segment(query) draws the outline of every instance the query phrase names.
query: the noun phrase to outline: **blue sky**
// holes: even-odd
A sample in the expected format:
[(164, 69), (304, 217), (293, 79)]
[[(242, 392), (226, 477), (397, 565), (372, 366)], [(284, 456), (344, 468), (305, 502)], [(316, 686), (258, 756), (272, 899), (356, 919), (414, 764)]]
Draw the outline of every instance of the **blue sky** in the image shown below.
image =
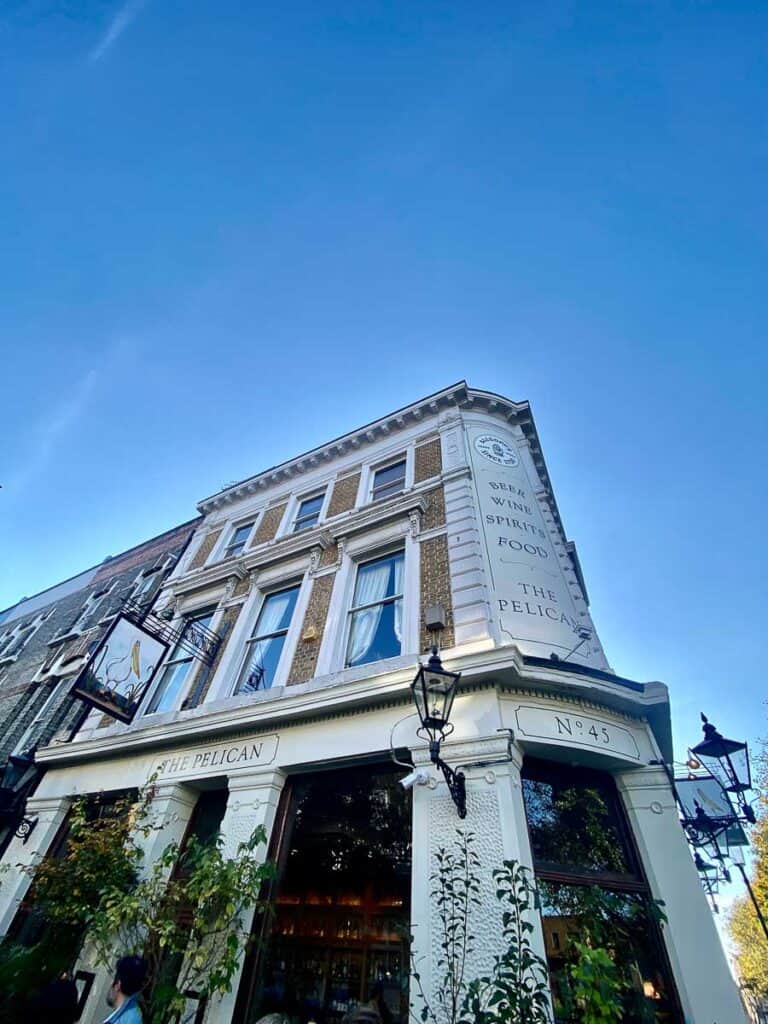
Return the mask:
[(2, 372), (0, 379), (0, 608), (190, 516), (204, 495), (458, 379), (532, 403), (566, 528), (579, 547), (599, 633), (617, 672), (670, 684), (678, 741), (696, 742), (701, 708), (729, 733), (754, 739), (766, 731), (764, 701), (766, 441), (766, 114), (768, 7), (759, 3), (589, 3), (321, 0), (287, 5), (159, 0), (48, 3), (6, 3), (0, 21), (0, 249)]

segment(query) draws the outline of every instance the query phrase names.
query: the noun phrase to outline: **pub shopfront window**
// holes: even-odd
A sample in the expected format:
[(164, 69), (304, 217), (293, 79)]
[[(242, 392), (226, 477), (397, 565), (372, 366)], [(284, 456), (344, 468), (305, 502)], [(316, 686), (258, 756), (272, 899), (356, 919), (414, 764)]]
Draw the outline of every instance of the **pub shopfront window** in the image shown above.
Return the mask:
[(574, 998), (569, 968), (573, 962), (572, 941), (582, 941), (605, 948), (616, 967), (623, 986), (623, 1024), (683, 1024), (660, 932), (660, 914), (651, 900), (611, 776), (584, 768), (526, 758), (523, 768), (523, 793), (540, 905), (556, 1024), (577, 1024), (581, 1020)]
[(387, 765), (368, 765), (296, 776), (288, 784), (274, 831), (276, 848), (269, 855), (277, 860), (277, 876), (273, 890), (275, 913), (271, 921), (258, 921), (256, 927), (265, 929), (264, 943), (254, 942), (254, 958), (245, 967), (236, 1018), (252, 1024), (268, 1013), (279, 1013), (294, 1021), (314, 1021), (318, 1024), (338, 1024), (361, 1003), (376, 997), (383, 1024), (408, 1024), (409, 934), (411, 874), (411, 795), (398, 783), (400, 772)]
[(350, 621), (346, 665), (352, 667), (399, 655), (402, 648), (402, 626), (404, 551), (398, 552), (360, 564), (358, 568), (351, 608), (349, 613)]

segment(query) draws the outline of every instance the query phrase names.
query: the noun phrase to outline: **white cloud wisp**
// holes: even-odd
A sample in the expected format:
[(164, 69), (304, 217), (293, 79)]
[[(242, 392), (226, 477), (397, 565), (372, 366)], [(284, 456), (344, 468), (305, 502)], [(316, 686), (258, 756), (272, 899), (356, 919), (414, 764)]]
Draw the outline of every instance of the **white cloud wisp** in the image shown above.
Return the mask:
[(128, 0), (125, 4), (120, 8), (113, 18), (105, 33), (89, 55), (89, 61), (94, 62), (100, 61), (110, 50), (146, 4), (147, 0)]

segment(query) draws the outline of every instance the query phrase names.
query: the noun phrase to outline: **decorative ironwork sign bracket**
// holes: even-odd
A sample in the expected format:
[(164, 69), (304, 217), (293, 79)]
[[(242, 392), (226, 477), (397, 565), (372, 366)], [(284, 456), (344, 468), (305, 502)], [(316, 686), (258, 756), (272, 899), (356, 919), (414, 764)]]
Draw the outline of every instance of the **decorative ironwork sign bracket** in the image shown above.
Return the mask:
[(215, 632), (197, 622), (191, 621), (175, 626), (169, 621), (164, 619), (150, 608), (131, 601), (126, 601), (121, 612), (127, 617), (133, 620), (158, 639), (172, 646), (181, 648), (204, 665), (210, 666), (213, 662), (221, 642), (221, 637)]

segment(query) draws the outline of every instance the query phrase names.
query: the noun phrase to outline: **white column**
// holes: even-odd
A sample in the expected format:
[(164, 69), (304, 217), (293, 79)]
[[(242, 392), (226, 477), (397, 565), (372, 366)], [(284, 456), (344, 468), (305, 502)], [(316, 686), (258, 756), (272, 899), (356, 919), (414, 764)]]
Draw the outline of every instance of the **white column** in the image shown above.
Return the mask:
[[(135, 834), (134, 839), (144, 853), (139, 872), (146, 877), (167, 846), (173, 842), (181, 843), (188, 825), (198, 797), (198, 792), (182, 784), (165, 783), (157, 785), (148, 812), (152, 827), (148, 835)], [(77, 964), (78, 969), (88, 970), (96, 975), (89, 997), (80, 1019), (80, 1024), (99, 1024), (110, 1012), (106, 1002), (106, 997), (114, 975), (114, 965), (126, 951), (115, 947), (114, 964), (107, 966), (98, 965), (95, 960), (95, 949), (86, 941)]]
[(32, 796), (27, 800), (25, 816), (37, 822), (26, 843), (18, 837), (14, 837), (6, 850), (3, 860), (10, 869), (0, 877), (0, 935), (4, 935), (12, 923), (17, 910), (31, 883), (31, 876), (26, 869), (39, 862), (46, 854), (65, 818), (71, 804), (71, 797), (58, 797)]
[[(279, 769), (239, 774), (228, 779), (229, 797), (221, 829), (224, 840), (224, 855), (231, 858), (236, 856), (239, 845), (247, 841), (258, 826), (263, 825), (267, 834), (267, 843), (258, 849), (259, 854), (266, 859), (268, 845), (285, 779), (284, 774)], [(242, 964), (233, 978), (230, 992), (211, 1001), (205, 1019), (210, 1024), (225, 1024), (230, 1021), (235, 1008), (242, 972)], [(253, 924), (254, 910), (250, 909), (243, 917), (242, 923), (245, 930), (249, 931)]]
[(731, 975), (711, 913), (681, 827), (674, 798), (666, 773), (659, 767), (648, 767), (620, 773), (616, 778), (653, 897), (662, 901), (667, 921), (663, 929), (667, 950), (686, 1020), (692, 1024), (744, 1024), (745, 1016), (735, 983)]
[[(436, 868), (435, 855), (440, 848), (451, 848), (457, 837), (457, 830), (474, 835), (473, 847), (480, 859), (479, 869), (482, 907), (473, 911), (475, 951), (467, 965), (465, 977), (467, 981), (491, 971), (495, 955), (502, 953), (502, 906), (496, 897), (493, 871), (502, 868), (504, 860), (515, 860), (528, 868), (532, 864), (520, 780), (521, 752), (513, 747), (510, 753), (506, 736), (495, 735), (468, 742), (442, 744), (441, 756), (455, 770), (462, 766), (466, 777), (467, 817), (460, 819), (440, 770), (430, 767), (430, 784), (413, 787), (412, 922), (414, 941), (415, 970), (421, 975), (423, 988), (433, 1005), (441, 977), (439, 919), (434, 902), (430, 897), (430, 876)], [(543, 957), (544, 943), (538, 913), (533, 920), (536, 929), (532, 936), (533, 950)], [(413, 750), (414, 765), (421, 768), (430, 766), (428, 751), (420, 747)], [(419, 1012), (418, 990), (411, 982), (411, 1001)]]

